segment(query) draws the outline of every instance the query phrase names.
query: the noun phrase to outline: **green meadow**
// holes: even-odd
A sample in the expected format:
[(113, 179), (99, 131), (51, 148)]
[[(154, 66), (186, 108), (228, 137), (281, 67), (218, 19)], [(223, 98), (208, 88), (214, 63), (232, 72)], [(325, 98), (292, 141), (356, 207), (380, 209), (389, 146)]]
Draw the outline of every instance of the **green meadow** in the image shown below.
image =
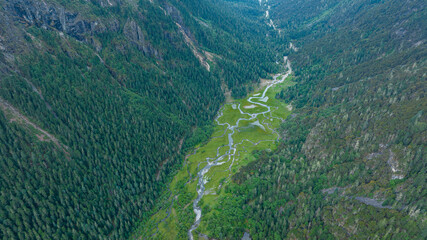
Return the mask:
[[(209, 141), (203, 145), (197, 147), (196, 150), (187, 155), (182, 168), (177, 173), (169, 185), (168, 191), (164, 193), (150, 219), (144, 225), (144, 230), (141, 234), (142, 238), (159, 239), (188, 239), (188, 231), (196, 218), (193, 209), (193, 202), (197, 196), (198, 172), (207, 165), (207, 159), (211, 162), (223, 155), (223, 164), (211, 167), (204, 177), (207, 181), (205, 185), (205, 193), (199, 204), (202, 210), (202, 219), (200, 225), (193, 233), (195, 240), (199, 232), (209, 235), (209, 230), (205, 219), (209, 219), (209, 215), (215, 214), (215, 207), (218, 203), (217, 198), (228, 193), (223, 190), (231, 180), (231, 176), (240, 170), (239, 169), (255, 159), (253, 155), (253, 150), (275, 150), (278, 136), (275, 130), (280, 124), (291, 113), (291, 107), (282, 101), (275, 98), (276, 94), (285, 88), (294, 84), (290, 76), (282, 82), (271, 87), (267, 92), (263, 101), (256, 99), (251, 100), (271, 107), (271, 111), (258, 115), (252, 120), (249, 114), (266, 112), (268, 108), (247, 101), (251, 96), (261, 96), (264, 89), (255, 92), (246, 98), (225, 104), (220, 111), (219, 116), (215, 122), (215, 129)], [(240, 118), (239, 124), (234, 128), (233, 141), (233, 148), (235, 148), (235, 154), (230, 156), (228, 134), (232, 132), (226, 125), (235, 126)]]

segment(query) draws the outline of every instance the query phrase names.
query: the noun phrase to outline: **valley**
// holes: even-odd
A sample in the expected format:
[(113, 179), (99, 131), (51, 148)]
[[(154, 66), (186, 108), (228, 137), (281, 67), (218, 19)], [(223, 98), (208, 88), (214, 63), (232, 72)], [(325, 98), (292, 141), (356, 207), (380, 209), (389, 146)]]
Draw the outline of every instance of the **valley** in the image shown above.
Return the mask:
[[(276, 148), (279, 135), (276, 130), (290, 113), (290, 106), (275, 98), (276, 94), (285, 88), (294, 84), (291, 80), (292, 68), (289, 60), (284, 56), (283, 63), (284, 73), (275, 74), (265, 87), (251, 94), (246, 98), (225, 104), (220, 110), (215, 120), (215, 130), (208, 142), (196, 148), (193, 153), (186, 156), (184, 165), (173, 179), (166, 193), (163, 201), (158, 204), (156, 211), (145, 225), (142, 234), (143, 238), (170, 239), (185, 239), (184, 229), (179, 226), (190, 226), (187, 230), (188, 239), (198, 239), (198, 236), (204, 236), (210, 232), (205, 219), (216, 212), (207, 209), (213, 209), (219, 204), (218, 199), (228, 193), (224, 190), (230, 182), (232, 177), (239, 169), (255, 159), (254, 152), (263, 150), (272, 151)], [(185, 201), (180, 201), (183, 196), (187, 196)], [(185, 218), (185, 224), (181, 221)]]
[(80, 1), (48, 0), (0, 0), (0, 170), (0, 239), (132, 239), (254, 239), (427, 239), (427, 28), (427, 6), (425, 0), (345, 0), (102, 0)]

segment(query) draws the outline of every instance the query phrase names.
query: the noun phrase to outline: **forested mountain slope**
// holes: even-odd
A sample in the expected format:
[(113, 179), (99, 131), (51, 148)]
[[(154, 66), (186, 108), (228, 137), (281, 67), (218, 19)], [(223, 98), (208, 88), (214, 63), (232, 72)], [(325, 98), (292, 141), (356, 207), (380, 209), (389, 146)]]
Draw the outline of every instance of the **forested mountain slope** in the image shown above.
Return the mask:
[[(245, 235), (255, 239), (426, 239), (427, 82), (427, 22), (426, 3), (422, 0), (306, 0), (101, 0), (79, 1), (53, 0), (0, 0), (0, 175), (0, 239), (125, 239), (134, 234), (138, 238), (138, 222), (148, 219), (177, 169), (181, 169), (184, 156), (196, 145), (207, 140), (213, 131), (212, 119), (226, 100), (243, 97), (254, 89), (260, 81), (279, 71), (278, 61), (288, 56), (292, 64), (294, 86), (278, 92), (276, 98), (293, 105), (293, 111), (277, 131), (281, 135), (275, 151), (255, 150), (243, 167), (235, 173), (215, 204), (205, 201), (203, 227), (195, 230), (193, 235), (218, 239), (238, 239)], [(191, 213), (188, 203), (181, 208)]]
[[(222, 199), (225, 203), (217, 217), (210, 219), (210, 237), (233, 239), (247, 231), (253, 239), (421, 239), (427, 238), (426, 211), (427, 101), (426, 97), (427, 83), (427, 14), (425, 1), (310, 1), (270, 0), (259, 2), (262, 9), (267, 10), (282, 38), (292, 42), (287, 51), (292, 62), (297, 84), (279, 93), (277, 97), (292, 103), (295, 108), (294, 113), (281, 125), (282, 141), (276, 152), (258, 152), (259, 158), (242, 169), (234, 177), (235, 185), (227, 189), (234, 194), (232, 199)], [(246, 216), (236, 223), (222, 220), (233, 215)]]
[(87, 1), (39, 0), (0, 0), (0, 110), (0, 229), (1, 239), (124, 239), (152, 207), (169, 175), (180, 163), (186, 150), (209, 136), (211, 119), (225, 99), (224, 93), (242, 97), (259, 79), (275, 69), (275, 55), (258, 39), (269, 30), (242, 14), (230, 14), (228, 10), (218, 11), (220, 2), (214, 1), (169, 1), (143, 0), (139, 1), (99, 0)]

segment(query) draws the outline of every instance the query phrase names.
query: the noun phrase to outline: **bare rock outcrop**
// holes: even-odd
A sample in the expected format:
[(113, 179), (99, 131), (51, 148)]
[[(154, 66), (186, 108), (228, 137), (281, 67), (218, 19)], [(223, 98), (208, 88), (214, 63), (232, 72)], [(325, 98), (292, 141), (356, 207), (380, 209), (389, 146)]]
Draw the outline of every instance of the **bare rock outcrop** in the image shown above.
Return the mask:
[(160, 55), (158, 51), (147, 41), (146, 40), (142, 30), (134, 20), (128, 19), (124, 27), (123, 32), (126, 37), (131, 43), (146, 55), (154, 56), (159, 59)]
[(19, 21), (23, 23), (47, 29), (51, 28), (62, 32), (80, 41), (84, 41), (88, 39), (88, 36), (105, 32), (107, 28), (100, 20), (88, 20), (81, 17), (80, 14), (68, 11), (61, 6), (57, 6), (53, 4), (49, 4), (40, 1), (20, 0), (6, 0), (7, 4), (6, 7), (9, 13)]

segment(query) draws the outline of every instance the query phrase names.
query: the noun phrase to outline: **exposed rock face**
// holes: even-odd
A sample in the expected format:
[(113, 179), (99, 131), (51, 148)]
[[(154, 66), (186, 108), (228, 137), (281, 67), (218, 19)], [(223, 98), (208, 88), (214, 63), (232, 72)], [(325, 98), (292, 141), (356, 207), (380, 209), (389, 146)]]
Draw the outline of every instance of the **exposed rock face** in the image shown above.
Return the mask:
[(164, 5), (165, 10), (165, 14), (169, 15), (173, 20), (173, 21), (181, 26), (185, 33), (185, 34), (193, 41), (197, 40), (195, 38), (188, 27), (185, 24), (181, 15), (181, 14), (178, 9), (173, 6), (166, 3)]
[(207, 71), (210, 71), (210, 66), (208, 62), (207, 61), (208, 57), (198, 48), (198, 45), (194, 36), (190, 30), (185, 24), (181, 15), (181, 14), (178, 9), (173, 6), (166, 3), (164, 5), (164, 12), (165, 14), (170, 16), (177, 26), (184, 38), (184, 40), (187, 45), (191, 50), (196, 58), (198, 59), (202, 66), (206, 68)]
[(92, 2), (97, 4), (98, 5), (102, 7), (113, 7), (120, 6), (121, 2), (121, 0), (92, 0)]
[(177, 9), (173, 6), (166, 3), (164, 4), (165, 10), (167, 15), (171, 16), (174, 21), (181, 25), (185, 24), (184, 23), (182, 18), (178, 9)]
[(46, 29), (51, 28), (61, 31), (75, 38), (80, 41), (84, 41), (88, 38), (85, 36), (104, 32), (108, 29), (99, 21), (89, 21), (81, 18), (79, 14), (70, 12), (62, 8), (64, 7), (47, 4), (43, 2), (26, 0), (7, 0), (6, 8), (13, 16), (18, 18), (18, 20), (31, 25), (35, 25)]
[(123, 31), (124, 35), (130, 40), (132, 44), (145, 54), (155, 56), (156, 58), (160, 58), (160, 56), (157, 50), (152, 47), (150, 43), (146, 41), (143, 33), (141, 29), (134, 20), (128, 19), (128, 20), (125, 25)]
[[(101, 20), (87, 20), (78, 13), (66, 10), (63, 6), (52, 4), (48, 4), (43, 1), (21, 0), (5, 0), (5, 11), (9, 14), (8, 19), (14, 22), (18, 22), (43, 28), (62, 32), (80, 41), (88, 43), (95, 47), (98, 52), (102, 49), (101, 43), (96, 39), (96, 35), (106, 32), (118, 32), (121, 30), (120, 23), (117, 19), (111, 19), (104, 24)], [(130, 44), (136, 47), (146, 55), (160, 59), (161, 57), (159, 53), (145, 38), (142, 30), (134, 20), (129, 19), (124, 26), (123, 32), (125, 36), (129, 40)], [(103, 7), (114, 7), (120, 5), (120, 0), (94, 0), (93, 3)]]
[(10, 15), (0, 12), (0, 74), (6, 74), (14, 68), (15, 57), (22, 54), (31, 48), (25, 39), (25, 32), (15, 26), (16, 22), (12, 18)]

